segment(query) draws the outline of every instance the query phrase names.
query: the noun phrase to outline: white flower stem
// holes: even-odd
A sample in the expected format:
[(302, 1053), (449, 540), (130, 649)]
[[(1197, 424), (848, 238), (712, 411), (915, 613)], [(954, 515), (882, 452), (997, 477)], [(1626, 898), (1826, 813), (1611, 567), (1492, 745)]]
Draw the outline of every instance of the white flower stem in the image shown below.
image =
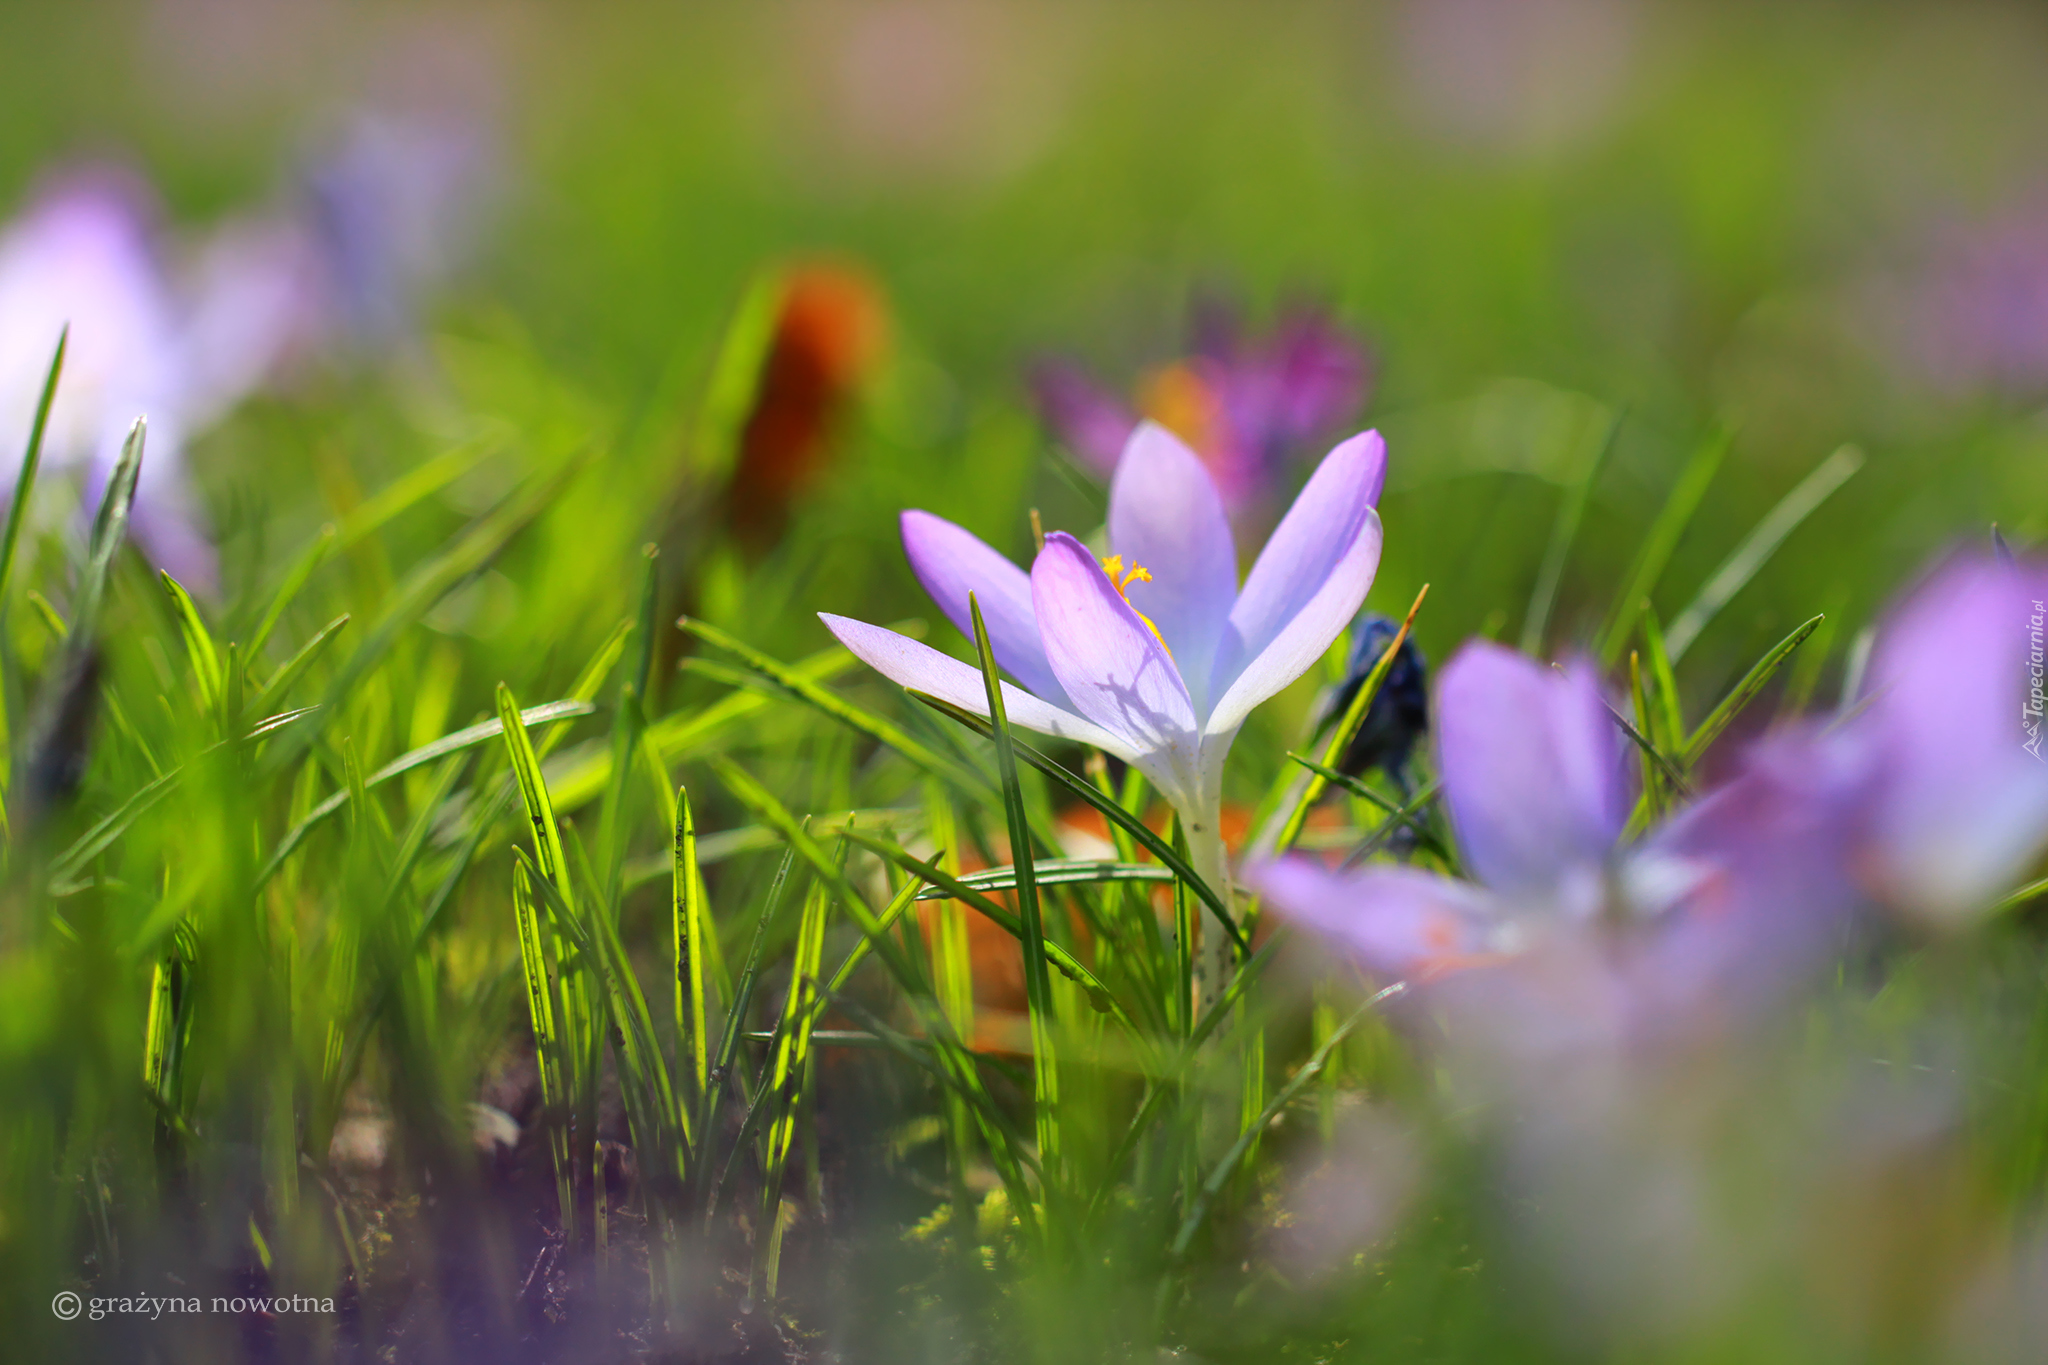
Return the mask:
[[(1220, 802), (1183, 821), (1192, 870), (1220, 896), (1226, 909), (1233, 908), (1227, 853), (1220, 829)], [(1195, 973), (1198, 1006), (1206, 1010), (1227, 986), (1231, 944), (1228, 935), (1205, 905), (1199, 909)]]

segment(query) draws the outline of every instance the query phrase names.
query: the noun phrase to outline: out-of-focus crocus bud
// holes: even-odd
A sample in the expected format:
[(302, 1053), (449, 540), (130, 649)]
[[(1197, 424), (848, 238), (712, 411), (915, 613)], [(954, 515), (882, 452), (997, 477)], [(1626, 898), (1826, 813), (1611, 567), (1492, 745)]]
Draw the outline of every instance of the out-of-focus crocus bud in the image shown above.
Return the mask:
[(731, 531), (749, 552), (760, 553), (772, 545), (785, 529), (793, 503), (805, 494), (830, 464), (841, 419), (878, 360), (887, 336), (887, 311), (879, 288), (859, 269), (839, 264), (812, 264), (791, 269), (781, 281), (779, 303), (754, 398), (741, 432), (727, 500)]
[[(1411, 637), (1403, 641), (1357, 731), (1337, 764), (1338, 770), (1357, 777), (1377, 766), (1404, 791), (1408, 788), (1407, 763), (1416, 742), (1429, 731), (1429, 714), (1426, 661)], [(1317, 728), (1340, 721), (1361, 687), (1400, 632), (1399, 623), (1381, 614), (1363, 612), (1352, 625), (1345, 678), (1321, 705)]]

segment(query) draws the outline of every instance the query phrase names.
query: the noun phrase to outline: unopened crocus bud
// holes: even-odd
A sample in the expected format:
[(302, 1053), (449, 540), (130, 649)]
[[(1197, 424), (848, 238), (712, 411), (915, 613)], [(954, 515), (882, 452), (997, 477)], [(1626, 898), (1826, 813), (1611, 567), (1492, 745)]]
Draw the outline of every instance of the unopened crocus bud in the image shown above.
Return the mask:
[(887, 313), (880, 291), (865, 274), (844, 265), (811, 265), (792, 270), (784, 279), (774, 327), (751, 409), (743, 428), (727, 500), (731, 529), (745, 547), (759, 553), (781, 537), (794, 502), (812, 487), (831, 462), (838, 428), (849, 403), (877, 362), (886, 338)]
[[(1377, 767), (1405, 791), (1407, 784), (1407, 764), (1415, 744), (1429, 730), (1428, 677), (1425, 659), (1411, 636), (1402, 642), (1357, 731), (1336, 765), (1338, 770), (1355, 777)], [(1400, 632), (1399, 622), (1370, 611), (1359, 616), (1352, 626), (1345, 676), (1323, 706), (1321, 721), (1334, 724), (1346, 714), (1358, 691)]]

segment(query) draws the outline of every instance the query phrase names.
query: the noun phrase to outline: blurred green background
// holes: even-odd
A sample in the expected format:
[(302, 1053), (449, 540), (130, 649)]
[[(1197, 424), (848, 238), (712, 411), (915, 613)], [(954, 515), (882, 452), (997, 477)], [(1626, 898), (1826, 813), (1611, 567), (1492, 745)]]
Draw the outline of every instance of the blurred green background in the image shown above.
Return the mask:
[[(429, 308), (433, 371), (466, 419), (494, 413), (531, 429), (541, 411), (619, 442), (602, 482), (633, 515), (687, 474), (690, 411), (746, 283), (765, 263), (827, 251), (864, 263), (886, 293), (896, 345), (874, 403), (800, 535), (837, 570), (795, 607), (914, 609), (915, 588), (886, 547), (894, 506), (922, 504), (1020, 549), (1026, 500), (1062, 508), (1020, 375), (1030, 357), (1070, 352), (1118, 385), (1179, 350), (1189, 298), (1206, 287), (1263, 310), (1286, 296), (1325, 300), (1374, 347), (1379, 375), (1365, 420), (1388, 432), (1393, 462), (1382, 610), (1435, 583), (1421, 638), (1435, 653), (1500, 610), (1516, 628), (1558, 495), (1521, 415), (1547, 399), (1519, 378), (1627, 408), (1627, 421), (1561, 590), (1555, 637), (1586, 639), (1684, 457), (1721, 422), (1737, 431), (1732, 454), (1658, 593), (1667, 619), (1770, 504), (1839, 443), (1858, 443), (1870, 461), (1711, 630), (1699, 657), (1734, 670), (1793, 622), (1831, 607), (1858, 621), (1942, 545), (1997, 521), (2023, 542), (2048, 530), (2038, 400), (2048, 376), (2048, 197), (2035, 155), (2048, 126), (2048, 22), (2035, 8), (1997, 4), (1633, 3), (1628, 0), (1416, 0), (1394, 5), (1010, 4), (944, 0), (742, 5), (430, 6), (161, 0), (10, 9), (0, 50), (0, 202), (16, 203), (53, 163), (123, 158), (157, 181), (172, 225), (191, 231), (284, 193), (296, 162), (352, 106), (461, 101), (494, 127), (500, 173), (465, 266)], [(326, 441), (361, 469), (400, 461), (422, 409), (398, 401), (389, 425), (341, 408), (333, 385), (300, 389), (198, 442), (192, 460), (219, 522), (249, 486), (277, 510), (322, 517), (312, 447)], [(1515, 441), (1488, 434), (1487, 400), (1505, 404)], [(824, 637), (792, 609), (781, 628)]]
[[(1687, 460), (1724, 432), (1733, 444), (1652, 595), (1668, 623), (1784, 495), (1845, 443), (1867, 458), (1709, 625), (1678, 674), (1695, 718), (1795, 623), (1830, 614), (1798, 664), (1831, 706), (1860, 630), (1935, 554), (1996, 524), (2019, 546), (2048, 538), (2048, 141), (2048, 12), (2022, 4), (1556, 0), (1409, 0), (1379, 5), (844, 0), (753, 4), (413, 5), (274, 0), (16, 4), (0, 9), (0, 218), (11, 220), (51, 177), (89, 162), (127, 165), (154, 185), (172, 262), (225, 226), (297, 203), (321, 158), (364, 112), (472, 129), (462, 229), (434, 242), (401, 327), (297, 361), (183, 452), (223, 551), (216, 635), (243, 641), (309, 539), (427, 461), (470, 447), (485, 457), (343, 547), (297, 600), (269, 651), (281, 659), (342, 611), (404, 627), (367, 673), (330, 678), (325, 733), (289, 788), (227, 780), (165, 807), (109, 852), (104, 919), (82, 942), (140, 946), (117, 967), (46, 945), (15, 974), (0, 1055), (25, 1134), (72, 1103), (69, 1076), (100, 1078), (138, 1170), (154, 1123), (128, 1089), (164, 928), (185, 913), (158, 865), (179, 864), (178, 895), (220, 916), (264, 827), (480, 715), (501, 678), (528, 704), (559, 697), (638, 598), (642, 543), (662, 543), (671, 599), (783, 660), (827, 646), (816, 612), (937, 619), (897, 547), (898, 509), (928, 507), (1023, 558), (1034, 507), (1050, 527), (1091, 530), (1102, 502), (1034, 413), (1026, 372), (1045, 356), (1071, 357), (1120, 392), (1187, 349), (1190, 308), (1204, 295), (1234, 299), (1259, 323), (1293, 299), (1321, 303), (1372, 349), (1375, 382), (1359, 421), (1387, 434), (1386, 553), (1370, 604), (1397, 615), (1430, 582), (1417, 636), (1435, 661), (1474, 631), (1518, 638), (1558, 515), (1617, 414), (1542, 642), (1552, 654), (1590, 645)], [(881, 301), (888, 341), (784, 536), (752, 554), (726, 546), (716, 517), (737, 413), (719, 378), (765, 279), (817, 259), (865, 274)], [(432, 957), (444, 1023), (407, 1036), (434, 1075), (408, 1085), (468, 1102), (508, 1038), (522, 1037), (503, 849), (488, 845)], [(359, 992), (317, 976), (383, 872), (334, 833), (314, 841), (281, 902), (306, 932), (249, 969), (301, 1012), (300, 1063)], [(165, 754), (197, 761), (215, 718), (190, 711), (174, 623), (156, 587), (125, 561), (108, 634), (110, 688)], [(903, 770), (857, 761), (854, 738), (791, 703), (706, 749), (734, 748), (801, 813), (903, 799)], [(1479, 1358), (1523, 1334), (1518, 1300), (1489, 1318), (1460, 1223), (1431, 1222), (1385, 1316), (1469, 1332)], [(411, 627), (405, 577), (510, 490), (581, 457), (580, 473), (499, 558)], [(289, 1040), (231, 990), (204, 1069), (207, 1120), (284, 1094), (282, 1170), (294, 1172)], [(0, 1239), (21, 1286), (60, 1272), (22, 1230), (77, 1211), (24, 1139), (15, 1184), (34, 1195)], [(1310, 677), (1255, 719), (1232, 764), (1233, 799), (1266, 789), (1321, 680)], [(157, 766), (123, 718), (53, 838), (128, 800)], [(772, 859), (735, 857), (713, 880), (729, 953)], [(64, 602), (61, 517), (26, 542), (17, 580)], [(667, 886), (642, 881), (630, 930), (659, 976)], [(707, 837), (752, 819), (703, 776), (690, 765)], [(17, 606), (11, 624), (32, 675), (58, 654), (39, 618)], [(879, 679), (851, 670), (833, 683), (895, 718), (916, 710)], [(425, 771), (407, 775), (404, 829), (436, 827)], [(670, 688), (672, 718), (726, 685), (708, 674)], [(633, 851), (666, 868), (663, 822), (642, 818)], [(550, 777), (605, 750), (588, 724)], [(2015, 1100), (2027, 1150), (2038, 1151), (2038, 1110)], [(5, 1311), (45, 1324), (18, 1285)], [(257, 943), (232, 919), (220, 942)]]

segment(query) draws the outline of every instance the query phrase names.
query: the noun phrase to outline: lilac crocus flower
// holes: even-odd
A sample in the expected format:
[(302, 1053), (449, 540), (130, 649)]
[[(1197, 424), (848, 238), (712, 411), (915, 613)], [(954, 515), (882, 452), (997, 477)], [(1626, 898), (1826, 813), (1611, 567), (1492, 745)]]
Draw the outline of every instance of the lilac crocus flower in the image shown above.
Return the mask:
[(1588, 664), (1553, 671), (1491, 642), (1473, 642), (1444, 668), (1438, 698), (1438, 762), (1447, 806), (1471, 883), (1403, 867), (1337, 873), (1297, 856), (1254, 868), (1251, 879), (1273, 909), (1339, 944), (1375, 974), (1419, 980), (1446, 978), (1460, 968), (1515, 965), (1514, 973), (1485, 972), (1486, 984), (1457, 990), (1472, 1003), (1466, 1014), (1518, 1021), (1497, 1031), (1533, 1048), (1545, 1035), (1622, 1037), (1661, 1027), (1689, 1002), (1705, 1007), (1763, 993), (1809, 964), (1859, 898), (1847, 871), (1872, 767), (1857, 745), (1799, 730), (1775, 737), (1748, 755), (1738, 777), (1633, 847), (1618, 847), (1631, 801), (1621, 737)]
[(103, 487), (134, 419), (146, 415), (150, 429), (132, 521), (135, 538), (150, 558), (193, 586), (210, 591), (216, 578), (213, 547), (198, 522), (181, 466), (183, 436), (217, 411), (216, 398), (199, 383), (185, 338), (183, 309), (157, 260), (145, 187), (116, 172), (89, 169), (55, 182), (0, 234), (0, 440), (18, 451), (32, 424), (35, 405), (60, 332), (70, 326), (65, 370), (52, 408), (43, 455), (48, 472), (83, 471), (89, 501)]
[[(1290, 462), (1353, 417), (1365, 399), (1371, 368), (1364, 348), (1319, 310), (1303, 307), (1286, 312), (1268, 337), (1253, 340), (1227, 311), (1212, 306), (1198, 313), (1192, 355), (1156, 370), (1141, 388), (1139, 407), (1189, 442), (1207, 465), (1232, 516), (1262, 510), (1272, 500)], [(1106, 475), (1113, 472), (1140, 417), (1130, 406), (1097, 386), (1082, 370), (1066, 361), (1041, 364), (1031, 377), (1042, 415), (1062, 441), (1085, 462)]]
[[(1220, 890), (1226, 887), (1219, 825), (1223, 760), (1248, 713), (1314, 665), (1357, 612), (1376, 571), (1383, 536), (1375, 504), (1384, 479), (1385, 445), (1375, 431), (1344, 441), (1327, 456), (1265, 546), (1240, 589), (1232, 534), (1217, 486), (1194, 453), (1164, 428), (1146, 422), (1130, 437), (1112, 483), (1108, 529), (1111, 557), (1101, 561), (1071, 534), (1050, 533), (1028, 574), (968, 531), (923, 511), (905, 511), (901, 521), (906, 552), (921, 582), (953, 624), (971, 634), (970, 593), (981, 605), (996, 662), (1021, 687), (1004, 686), (1004, 705), (1013, 724), (1099, 748), (1141, 770), (1181, 816), (1197, 870)], [(980, 669), (890, 631), (833, 614), (820, 617), (851, 652), (899, 684), (986, 716), (987, 701)]]
[(1605, 900), (1610, 855), (1629, 813), (1618, 730), (1604, 708), (1596, 672), (1583, 661), (1556, 672), (1492, 642), (1472, 641), (1442, 669), (1437, 706), (1438, 763), (1451, 819), (1472, 883), (1407, 868), (1377, 868), (1341, 875), (1299, 856), (1268, 863), (1257, 870), (1254, 883), (1277, 910), (1345, 944), (1372, 970), (1392, 977), (1426, 974), (1525, 947), (1530, 929), (1548, 922), (1583, 922), (1599, 914)]
[(1868, 707), (1846, 730), (1869, 749), (1879, 771), (1871, 829), (1858, 867), (1880, 899), (1923, 922), (1953, 925), (1984, 909), (2023, 874), (2048, 841), (2048, 758), (2043, 751), (2044, 626), (2048, 626), (2048, 564), (1967, 554), (1943, 565), (1896, 609), (1880, 630), (1868, 675)]

